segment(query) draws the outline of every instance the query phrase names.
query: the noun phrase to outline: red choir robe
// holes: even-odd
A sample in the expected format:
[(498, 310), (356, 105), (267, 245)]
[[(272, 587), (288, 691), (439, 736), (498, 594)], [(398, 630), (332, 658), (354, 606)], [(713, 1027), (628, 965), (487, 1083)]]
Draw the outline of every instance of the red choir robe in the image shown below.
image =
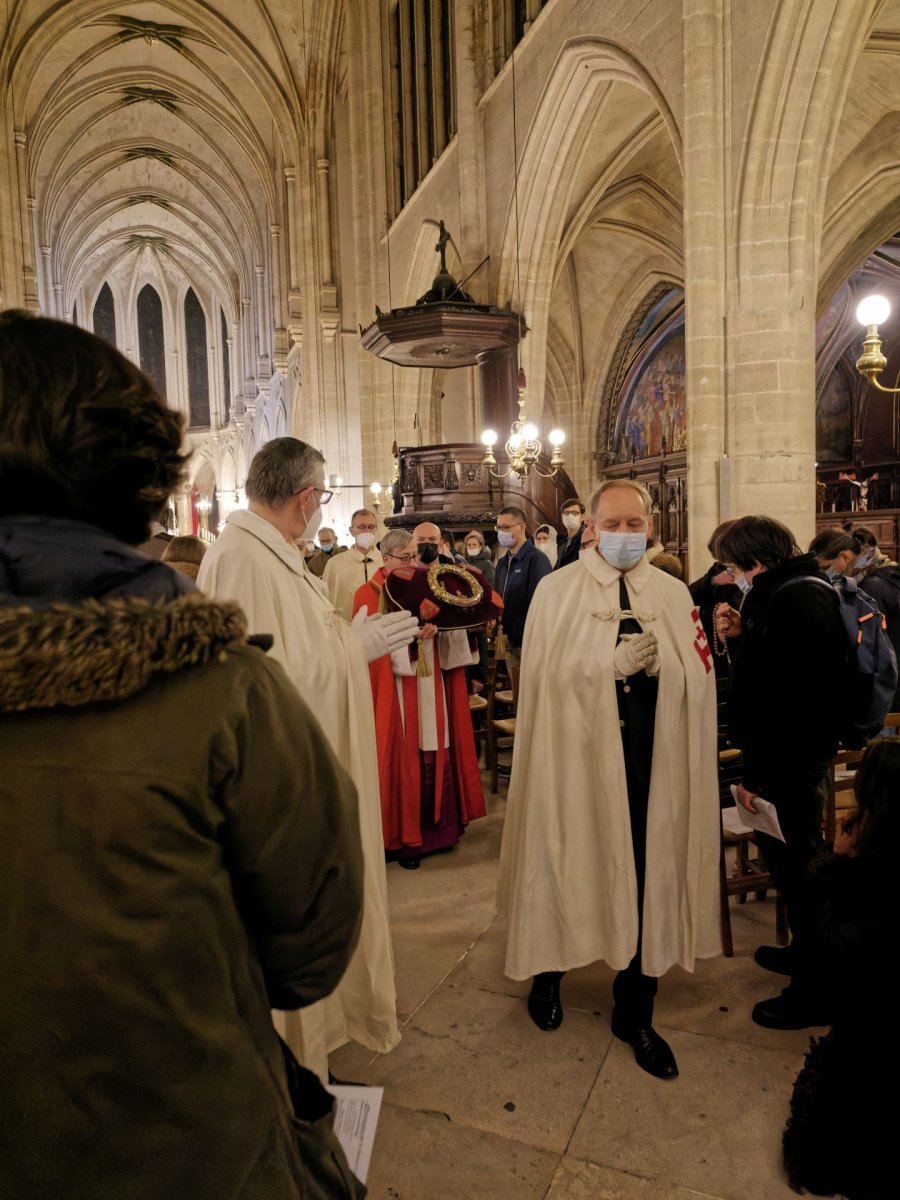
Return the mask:
[[(369, 664), (375, 716), (382, 815), (385, 848), (390, 851), (423, 845), (419, 724), (418, 675), (395, 675), (390, 655)], [(433, 639), (435, 669), (429, 681), (434, 683), (437, 736), (435, 772), (434, 821), (440, 820), (445, 758), (449, 754), (461, 822), (464, 826), (472, 820), (487, 815), (469, 707), (465, 667), (440, 668), (438, 638)], [(371, 616), (379, 612), (386, 571), (382, 567), (355, 594), (353, 616), (364, 607)], [(402, 711), (397, 686), (399, 678), (403, 696)]]

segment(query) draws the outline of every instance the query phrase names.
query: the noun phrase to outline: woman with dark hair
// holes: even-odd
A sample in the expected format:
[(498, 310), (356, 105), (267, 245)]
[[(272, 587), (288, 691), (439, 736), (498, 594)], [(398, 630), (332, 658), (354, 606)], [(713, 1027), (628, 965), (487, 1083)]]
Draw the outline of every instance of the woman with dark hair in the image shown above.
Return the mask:
[[(861, 545), (861, 552), (854, 565), (853, 576), (859, 586), (872, 600), (884, 617), (888, 636), (893, 646), (897, 658), (900, 663), (900, 567), (879, 549), (874, 532), (867, 528), (858, 526), (850, 535)], [(900, 711), (900, 683), (891, 706), (893, 711)]]
[(792, 1186), (819, 1195), (839, 1194), (853, 1200), (890, 1200), (898, 1194), (893, 1111), (888, 1098), (896, 1081), (900, 1055), (892, 1030), (895, 1006), (894, 967), (890, 950), (895, 938), (895, 858), (900, 825), (900, 740), (880, 740), (869, 745), (854, 782), (858, 808), (837, 832), (833, 851), (814, 862), (809, 879), (816, 947), (833, 987), (833, 1019), (831, 1032), (813, 1046), (795, 1084), (784, 1142), (784, 1155)]
[(801, 554), (790, 530), (772, 518), (750, 515), (736, 521), (719, 537), (718, 550), (726, 569), (744, 594), (740, 610), (720, 605), (716, 617), (719, 636), (742, 636), (733, 664), (728, 713), (729, 740), (742, 750), (742, 781), (737, 786), (738, 803), (753, 813), (758, 795), (774, 804), (785, 841), (759, 832), (757, 841), (786, 905), (794, 943), (786, 949), (764, 946), (757, 950), (756, 962), (765, 969), (792, 976), (792, 983), (780, 995), (756, 1004), (752, 1020), (768, 1027), (789, 1029), (827, 1023), (828, 1011), (807, 958), (808, 936), (801, 903), (803, 875), (821, 840), (822, 787), (830, 762), (838, 748), (842, 711), (841, 692), (846, 680), (847, 641), (835, 591), (827, 583), (814, 554)]
[(809, 552), (816, 555), (820, 567), (832, 582), (852, 574), (855, 563), (862, 550), (862, 544), (851, 534), (839, 529), (826, 529), (817, 534), (809, 545)]
[(329, 1129), (297, 1120), (289, 1095), (289, 1075), (307, 1120), (327, 1114), (331, 1099), (283, 1056), (269, 1008), (300, 1008), (329, 993), (340, 979), (358, 937), (362, 874), (355, 792), (311, 714), (280, 669), (249, 643), (238, 607), (206, 600), (183, 575), (134, 551), (182, 475), (181, 422), (142, 374), (109, 344), (70, 324), (7, 311), (0, 316), (0, 825), (4, 854), (0, 891), (5, 933), (0, 948), (0, 1069), (6, 1105), (0, 1136), (0, 1195), (93, 1200), (100, 1197), (280, 1200), (357, 1194)]
[(707, 546), (712, 562), (706, 573), (689, 585), (689, 590), (699, 612), (708, 643), (713, 649), (715, 674), (722, 687), (730, 674), (730, 661), (737, 649), (737, 641), (718, 636), (715, 620), (716, 610), (721, 604), (727, 609), (740, 604), (741, 594), (719, 557), (719, 539), (734, 523), (733, 519), (720, 524), (713, 532)]

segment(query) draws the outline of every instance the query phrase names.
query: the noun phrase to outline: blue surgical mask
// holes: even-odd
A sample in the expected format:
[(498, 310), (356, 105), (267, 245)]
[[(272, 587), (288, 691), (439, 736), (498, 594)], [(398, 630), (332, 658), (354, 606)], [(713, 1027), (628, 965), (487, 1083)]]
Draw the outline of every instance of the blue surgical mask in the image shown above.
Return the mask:
[(825, 572), (826, 575), (831, 582), (835, 582), (842, 577), (842, 574), (833, 567), (828, 567)]
[(514, 546), (516, 539), (515, 535), (511, 532), (507, 531), (499, 531), (497, 535), (499, 544), (503, 547), (508, 549)]
[(647, 544), (647, 532), (624, 533), (600, 531), (599, 550), (606, 561), (618, 570), (627, 570), (636, 565), (645, 553)]
[(752, 583), (747, 580), (745, 576), (743, 574), (734, 576), (734, 583), (745, 596), (752, 588)]

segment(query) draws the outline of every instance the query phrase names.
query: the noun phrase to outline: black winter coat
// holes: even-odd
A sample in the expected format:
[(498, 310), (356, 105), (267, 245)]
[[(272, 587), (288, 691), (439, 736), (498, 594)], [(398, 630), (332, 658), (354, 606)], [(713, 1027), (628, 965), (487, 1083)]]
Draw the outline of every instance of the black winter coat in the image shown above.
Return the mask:
[[(860, 581), (860, 588), (871, 597), (885, 618), (888, 636), (893, 646), (898, 663), (900, 665), (900, 567), (892, 564), (878, 568)], [(897, 689), (891, 711), (900, 711), (900, 681)]]
[(742, 634), (733, 666), (729, 703), (729, 740), (743, 750), (743, 784), (749, 791), (766, 796), (767, 786), (783, 779), (786, 773), (807, 773), (822, 769), (837, 751), (842, 720), (843, 691), (847, 677), (848, 645), (835, 591), (811, 580), (782, 587), (790, 580), (813, 575), (825, 580), (814, 554), (805, 554), (756, 576), (741, 608)]

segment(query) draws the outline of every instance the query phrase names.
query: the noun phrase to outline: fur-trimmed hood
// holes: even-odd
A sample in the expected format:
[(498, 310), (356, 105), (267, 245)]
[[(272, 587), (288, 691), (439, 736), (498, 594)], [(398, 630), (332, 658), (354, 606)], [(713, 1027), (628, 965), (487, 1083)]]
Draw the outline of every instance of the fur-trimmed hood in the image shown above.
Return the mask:
[(165, 602), (153, 602), (138, 598), (87, 599), (77, 603), (57, 603), (41, 610), (7, 603), (0, 608), (0, 712), (18, 712), (123, 700), (142, 690), (155, 675), (173, 673), (210, 662), (228, 646), (246, 641), (246, 620), (237, 605), (211, 601), (195, 593)]

